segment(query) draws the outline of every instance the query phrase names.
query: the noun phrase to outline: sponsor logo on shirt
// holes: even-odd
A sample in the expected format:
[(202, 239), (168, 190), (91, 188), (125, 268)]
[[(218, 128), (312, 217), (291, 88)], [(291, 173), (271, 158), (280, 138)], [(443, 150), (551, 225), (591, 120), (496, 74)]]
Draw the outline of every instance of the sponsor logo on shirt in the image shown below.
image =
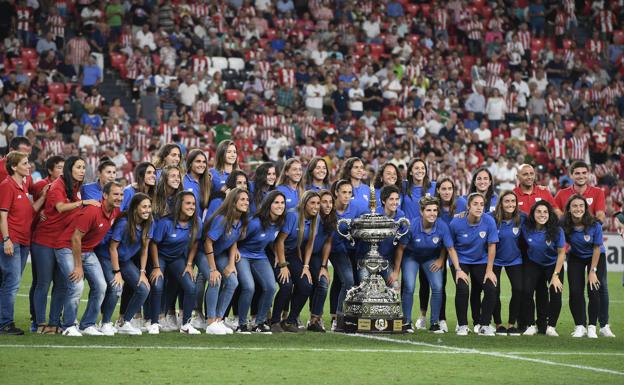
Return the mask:
[(178, 234), (174, 233), (170, 235), (172, 236), (171, 237), (175, 238), (178, 236), (176, 235)]
[(542, 200), (542, 198), (540, 197), (536, 197), (535, 200), (535, 202), (538, 202)]
[(420, 238), (416, 238), (415, 241), (417, 242), (421, 242), (421, 239)]
[(549, 239), (547, 242), (546, 240), (546, 245), (549, 246), (551, 246), (552, 243)]
[(103, 223), (100, 223), (98, 227), (103, 227)]
[(20, 193), (18, 196), (17, 194), (17, 199), (21, 199), (22, 197), (22, 196)]
[(480, 230), (479, 235), (482, 239), (485, 238), (486, 234), (486, 233), (485, 231), (481, 231)]

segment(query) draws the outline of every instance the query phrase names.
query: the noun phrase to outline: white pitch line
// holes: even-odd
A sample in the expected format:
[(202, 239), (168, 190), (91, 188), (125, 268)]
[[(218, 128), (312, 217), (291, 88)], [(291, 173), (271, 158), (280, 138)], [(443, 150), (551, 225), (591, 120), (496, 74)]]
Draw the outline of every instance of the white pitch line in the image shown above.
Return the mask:
[(559, 366), (602, 373), (624, 376), (624, 372), (602, 368), (583, 365), (579, 365), (563, 363), (528, 357), (524, 357), (507, 353), (499, 352), (490, 352), (473, 349), (468, 349), (444, 345), (438, 345), (408, 340), (403, 340), (386, 337), (360, 334), (352, 334), (352, 336), (357, 337), (395, 343), (419, 346), (436, 347), (440, 349), (444, 349), (450, 351), (455, 351), (465, 353), (470, 353), (508, 359), (542, 364), (544, 365)]

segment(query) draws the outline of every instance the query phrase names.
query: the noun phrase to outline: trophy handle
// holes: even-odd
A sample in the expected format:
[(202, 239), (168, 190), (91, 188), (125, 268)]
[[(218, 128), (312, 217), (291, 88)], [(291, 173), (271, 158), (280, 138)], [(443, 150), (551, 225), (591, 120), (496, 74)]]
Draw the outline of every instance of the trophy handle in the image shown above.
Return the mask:
[[(395, 236), (393, 241), (393, 245), (396, 245), (398, 241), (400, 238), (408, 233), (410, 228), (410, 221), (406, 218), (404, 217), (395, 222), (398, 224), (397, 232)], [(404, 227), (404, 231), (402, 233), (401, 230), (402, 227)]]
[(342, 218), (337, 221), (337, 224), (336, 229), (339, 235), (340, 235), (345, 238), (350, 242), (352, 246), (355, 245), (355, 241), (349, 232), (344, 233), (340, 230), (340, 226), (341, 224), (345, 224), (348, 230), (350, 228), (351, 220), (351, 219)]

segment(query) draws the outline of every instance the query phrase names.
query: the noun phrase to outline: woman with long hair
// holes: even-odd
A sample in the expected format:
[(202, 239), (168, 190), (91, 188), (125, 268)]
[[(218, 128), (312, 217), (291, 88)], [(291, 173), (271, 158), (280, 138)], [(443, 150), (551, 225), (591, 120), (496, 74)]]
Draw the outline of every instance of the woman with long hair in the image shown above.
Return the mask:
[(382, 187), (389, 186), (393, 185), (397, 187), (399, 195), (399, 206), (402, 195), (402, 182), (400, 177), (401, 175), (399, 168), (393, 163), (387, 162), (380, 166), (375, 175), (374, 182), (375, 194), (378, 208), (382, 206), (382, 203), (380, 198)]
[(135, 182), (131, 184), (124, 189), (122, 202), (120, 210), (125, 212), (128, 208), (132, 198), (137, 193), (142, 193), (153, 199), (156, 187), (156, 168), (151, 162), (143, 162), (138, 164), (134, 170), (134, 176)]
[(305, 174), (304, 181), (305, 190), (311, 190), (315, 191), (326, 190), (329, 188), (329, 168), (325, 159), (317, 156), (312, 158), (308, 164)]
[(186, 168), (187, 172), (182, 181), (184, 190), (193, 192), (195, 196), (198, 207), (197, 215), (202, 215), (203, 211), (208, 207), (210, 200), (210, 195), (212, 188), (212, 174), (207, 170), (208, 161), (208, 157), (202, 150), (194, 149), (189, 152), (186, 161)]
[[(602, 226), (590, 213), (587, 201), (582, 195), (574, 194), (567, 202), (562, 220), (562, 225), (569, 248), (567, 261), (569, 288), (570, 288), (569, 305), (576, 325), (571, 337), (582, 337), (597, 338), (596, 324), (600, 309), (600, 296), (599, 292), (600, 282), (598, 278), (606, 267), (606, 259), (603, 241)], [(586, 303), (583, 291), (586, 286), (589, 301), (588, 314), (586, 314)], [(584, 279), (587, 272), (587, 281)]]
[(233, 140), (223, 140), (218, 144), (215, 156), (215, 167), (211, 168), (210, 172), (212, 175), (212, 188), (213, 192), (219, 191), (224, 187), (226, 179), (232, 171), (239, 169), (237, 148)]
[(485, 208), (486, 212), (494, 212), (498, 200), (498, 196), (495, 192), (494, 180), (490, 171), (486, 167), (481, 167), (474, 171), (469, 188), (468, 194), (479, 193), (485, 198)]
[[(265, 249), (274, 241), (285, 222), (286, 217), (285, 202), (285, 196), (281, 191), (275, 190), (269, 193), (262, 203), (254, 217), (250, 220), (245, 237), (239, 240), (231, 251), (237, 260), (236, 268), (241, 289), (238, 307), (239, 324), (236, 333), (248, 334), (252, 331), (264, 334), (271, 334), (271, 328), (266, 323), (266, 318), (269, 311), (275, 290), (275, 280), (272, 267), (268, 259)], [(256, 280), (261, 294), (259, 299), (258, 308), (255, 324), (250, 328), (247, 324), (247, 316), (256, 287)], [(278, 267), (285, 267), (285, 265), (278, 265)]]
[(557, 336), (556, 327), (562, 305), (563, 275), (565, 256), (565, 236), (553, 207), (549, 202), (542, 200), (535, 203), (531, 208), (530, 213), (522, 228), (522, 235), (527, 251), (527, 259), (524, 264), (523, 281), (523, 293), (522, 310), (528, 326), (522, 335), (535, 336), (538, 332), (535, 322), (534, 310), (531, 301), (536, 290), (540, 290), (543, 285), (538, 285), (539, 280), (545, 282), (548, 288), (545, 296), (548, 300), (544, 303), (538, 302), (537, 313), (539, 318), (547, 320), (546, 336)]
[(435, 181), (430, 181), (426, 162), (422, 159), (418, 158), (414, 158), (409, 162), (407, 170), (407, 180), (403, 184), (403, 191), (404, 195), (401, 207), (407, 218), (411, 221), (420, 216), (419, 203), (422, 196), (433, 196), (435, 193), (435, 189), (436, 185)]
[[(150, 288), (147, 272), (148, 246), (153, 234), (153, 222), (151, 200), (145, 193), (137, 193), (133, 197), (127, 210), (123, 212), (116, 220), (111, 231), (95, 250), (101, 265), (108, 286), (102, 306), (102, 326), (99, 330), (106, 335), (111, 335), (116, 333), (134, 335), (142, 335), (141, 329), (134, 326), (131, 322), (135, 314), (139, 312), (149, 294)], [(122, 291), (122, 287), (129, 291), (131, 295), (116, 328), (114, 328), (111, 322), (112, 315)], [(158, 334), (159, 330), (157, 325), (150, 325), (147, 333)], [(139, 254), (138, 265), (132, 259)]]
[(181, 149), (179, 145), (174, 143), (169, 143), (161, 147), (157, 153), (153, 163), (156, 169), (156, 182), (160, 180), (161, 173), (164, 167), (169, 166), (181, 167), (182, 161), (182, 153)]
[[(484, 215), (485, 205), (485, 198), (479, 193), (472, 193), (467, 196), (468, 212), (466, 216), (455, 218), (450, 223), (450, 229), (456, 253), (449, 252), (453, 267), (452, 271), (456, 284), (456, 293), (455, 304), (458, 321), (457, 335), (464, 336), (469, 333), (467, 313), (470, 291), (478, 293), (476, 298), (480, 298), (481, 292), (485, 293), (482, 303), (477, 307), (471, 303), (471, 309), (473, 322), (480, 335), (495, 335), (494, 330), (487, 323), (490, 319), (495, 303), (497, 279), (493, 269), (494, 260), (496, 253), (496, 244), (499, 240), (495, 221), (492, 217)], [(470, 284), (467, 278), (470, 274)]]
[(320, 199), (319, 219), (310, 260), (310, 271), (313, 282), (313, 289), (310, 300), (310, 320), (307, 326), (307, 331), (321, 332), (325, 332), (322, 316), (325, 300), (327, 296), (330, 280), (328, 268), (328, 263), (331, 250), (333, 235), (336, 229), (337, 215), (336, 217), (334, 198), (331, 192), (327, 190), (321, 190), (318, 192)]
[[(318, 222), (318, 214), (320, 207), (320, 197), (316, 191), (306, 191), (303, 195), (296, 212), (287, 213), (285, 224), (281, 229), (274, 243), (275, 257), (273, 264), (275, 277), (279, 285), (279, 290), (276, 294), (272, 311), (271, 332), (298, 332), (298, 325), (297, 320), (312, 291), (313, 285), (310, 269), (310, 263)], [(290, 303), (292, 304), (288, 316), (282, 322), (282, 313)]]
[(277, 179), (277, 175), (275, 165), (271, 162), (264, 162), (256, 170), (252, 181), (250, 185), (250, 190), (252, 197), (250, 204), (250, 213), (255, 213), (257, 207), (259, 207), (265, 196), (271, 191), (275, 189)]
[(493, 314), (496, 330), (496, 334), (517, 336), (521, 334), (516, 327), (516, 322), (519, 318), (521, 308), (523, 276), (522, 256), (520, 246), (520, 231), (526, 218), (525, 214), (520, 211), (516, 194), (512, 191), (504, 191), (501, 195), (494, 212), (486, 214), (494, 218), (498, 229), (499, 241), (496, 245), (496, 254), (494, 262), (494, 272), (499, 283), (503, 267), (511, 284), (511, 297), (509, 305), (508, 327), (503, 326), (501, 316), (500, 285), (496, 285), (496, 303)]
[(360, 158), (352, 157), (346, 160), (340, 171), (338, 179), (346, 180), (349, 181), (352, 187), (352, 199), (355, 206), (367, 209), (369, 204), (370, 194), (370, 187), (362, 182), (366, 175), (365, 167), (363, 162)]
[[(54, 251), (59, 245), (58, 235), (75, 220), (81, 208), (87, 205), (100, 206), (100, 202), (93, 200), (80, 200), (79, 193), (86, 171), (86, 163), (81, 157), (71, 156), (64, 162), (63, 175), (52, 183), (48, 192), (40, 220), (35, 229), (32, 242), (31, 254), (37, 270), (37, 285), (34, 292), (35, 314), (39, 333), (47, 334), (60, 332), (60, 316), (67, 289), (65, 279), (60, 272)], [(54, 281), (54, 288), (52, 292), (49, 321), (46, 326), (46, 311), (48, 290), (52, 281)], [(69, 328), (74, 325), (61, 325)]]
[(171, 308), (167, 302), (174, 302), (178, 297), (173, 293), (165, 293), (165, 307), (161, 306), (162, 302), (165, 275), (169, 280), (176, 280), (183, 292), (183, 314), (180, 332), (187, 334), (199, 334), (200, 332), (191, 325), (190, 320), (195, 301), (195, 287), (193, 266), (198, 246), (198, 241), (201, 236), (201, 223), (195, 214), (196, 206), (194, 194), (189, 191), (181, 191), (176, 194), (172, 211), (164, 217), (158, 219), (155, 224), (152, 241), (150, 243), (151, 265), (150, 281), (152, 286), (151, 295), (151, 322), (159, 324), (164, 315), (160, 310)]
[(284, 194), (286, 201), (286, 208), (287, 212), (296, 211), (300, 198), (303, 194), (303, 185), (302, 181), (303, 171), (301, 161), (297, 158), (289, 158), (284, 164), (278, 180), (276, 189), (280, 191)]
[(249, 192), (250, 188), (250, 184), (247, 175), (244, 171), (240, 170), (235, 170), (229, 174), (226, 180), (223, 188), (219, 191), (214, 193), (211, 198), (210, 203), (205, 213), (204, 217), (209, 218), (221, 205), (225, 199), (227, 195), (232, 189), (237, 188), (243, 189)]
[(208, 219), (205, 223), (204, 243), (203, 248), (198, 257), (202, 261), (198, 266), (202, 270), (203, 261), (207, 262), (208, 271), (204, 272), (209, 280), (209, 285), (205, 294), (206, 318), (207, 324), (205, 333), (219, 335), (232, 334), (233, 330), (224, 325), (223, 318), (238, 285), (238, 281), (234, 255), (229, 253), (230, 247), (242, 237), (245, 237), (248, 224), (249, 194), (247, 190), (240, 188), (235, 188), (229, 191), (223, 203)]
[(181, 181), (181, 173), (179, 167), (172, 165), (163, 167), (161, 177), (158, 181), (153, 201), (153, 213), (156, 218), (164, 217), (168, 215), (172, 212), (175, 202), (175, 198), (179, 192), (184, 191)]

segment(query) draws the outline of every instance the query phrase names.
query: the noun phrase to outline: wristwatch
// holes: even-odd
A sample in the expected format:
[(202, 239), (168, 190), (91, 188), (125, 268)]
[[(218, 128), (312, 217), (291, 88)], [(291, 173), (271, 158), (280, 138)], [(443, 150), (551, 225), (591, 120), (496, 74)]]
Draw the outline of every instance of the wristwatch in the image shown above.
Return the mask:
[(597, 272), (597, 267), (594, 267), (591, 269), (593, 272)]
[(6, 242), (11, 239), (10, 238), (9, 236), (5, 236), (4, 238), (3, 236), (3, 242)]

